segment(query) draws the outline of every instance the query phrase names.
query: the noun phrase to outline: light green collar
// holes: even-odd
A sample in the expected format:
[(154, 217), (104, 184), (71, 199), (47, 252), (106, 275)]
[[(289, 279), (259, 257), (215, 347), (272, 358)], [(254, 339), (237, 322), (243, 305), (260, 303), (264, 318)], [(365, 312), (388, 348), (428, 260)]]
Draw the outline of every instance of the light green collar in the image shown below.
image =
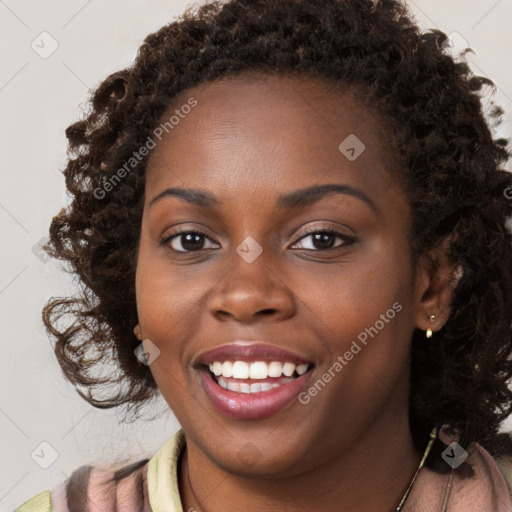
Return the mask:
[(178, 462), (181, 452), (185, 445), (185, 435), (181, 428), (174, 436), (170, 438), (154, 456), (149, 460), (148, 467), (147, 480), (149, 500), (151, 508), (153, 512), (183, 512), (178, 483)]

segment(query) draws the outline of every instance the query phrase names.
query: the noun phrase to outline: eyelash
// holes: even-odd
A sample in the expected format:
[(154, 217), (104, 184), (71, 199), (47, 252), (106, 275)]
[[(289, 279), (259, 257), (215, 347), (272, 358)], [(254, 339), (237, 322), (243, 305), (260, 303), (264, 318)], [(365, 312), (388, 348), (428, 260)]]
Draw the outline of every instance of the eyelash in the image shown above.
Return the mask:
[[(350, 245), (356, 241), (356, 237), (351, 236), (331, 228), (313, 228), (302, 234), (302, 235), (294, 244), (310, 235), (319, 233), (332, 235), (341, 239), (345, 243), (325, 249), (303, 249), (303, 250), (315, 252), (322, 252), (331, 251), (344, 246)], [(182, 235), (190, 234), (194, 234), (209, 238), (206, 234), (198, 230), (192, 230), (184, 228), (177, 231), (171, 235), (167, 236), (161, 241), (161, 245), (167, 245), (174, 239)], [(196, 251), (184, 250), (176, 250), (171, 248), (174, 252), (183, 253), (191, 253), (198, 252), (209, 249), (200, 249)]]

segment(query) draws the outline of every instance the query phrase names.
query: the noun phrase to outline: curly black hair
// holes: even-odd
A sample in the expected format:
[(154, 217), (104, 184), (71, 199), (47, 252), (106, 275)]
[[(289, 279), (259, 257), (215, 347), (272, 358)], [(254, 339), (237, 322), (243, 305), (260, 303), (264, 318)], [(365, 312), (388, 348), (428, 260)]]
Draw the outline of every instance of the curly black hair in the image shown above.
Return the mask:
[[(157, 127), (164, 112), (190, 87), (247, 73), (292, 75), (323, 80), (335, 87), (350, 88), (389, 125), (386, 143), (393, 158), (400, 162), (401, 183), (408, 198), (412, 214), (411, 253), (415, 259), (448, 241), (449, 258), (463, 270), (453, 297), (451, 316), (432, 342), (426, 343), (423, 332), (415, 331), (411, 344), (410, 422), (416, 432), (428, 432), (432, 426), (446, 424), (461, 434), (462, 443), (490, 441), (512, 409), (512, 393), (507, 384), (512, 375), (512, 242), (507, 223), (512, 213), (512, 175), (503, 168), (509, 157), (505, 139), (493, 140), (481, 103), (484, 88), (493, 82), (472, 74), (464, 58), (453, 58), (445, 48), (446, 34), (437, 30), (420, 32), (405, 6), (397, 0), (233, 0), (190, 7), (180, 18), (146, 37), (132, 66), (109, 75), (92, 94), (90, 112), (66, 129), (70, 156), (64, 174), (72, 202), (53, 219), (47, 249), (52, 256), (68, 262), (83, 288), (75, 297), (51, 299), (43, 310), (43, 322), (56, 341), (54, 350), (66, 378), (73, 383), (81, 396), (96, 407), (124, 406), (132, 414), (157, 394), (157, 387), (148, 366), (140, 363), (133, 353), (139, 343), (132, 332), (137, 321), (135, 275), (144, 193), (146, 159), (137, 153)], [(136, 154), (140, 158), (119, 181), (120, 170)], [(116, 367), (99, 374), (98, 365), (115, 361)]]

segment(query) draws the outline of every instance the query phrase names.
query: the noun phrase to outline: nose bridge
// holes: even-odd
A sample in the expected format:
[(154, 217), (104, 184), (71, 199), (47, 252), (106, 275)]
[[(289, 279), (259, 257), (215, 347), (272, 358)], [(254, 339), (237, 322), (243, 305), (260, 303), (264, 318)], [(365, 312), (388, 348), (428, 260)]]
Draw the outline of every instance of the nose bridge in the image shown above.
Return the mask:
[(235, 247), (228, 264), (228, 269), (219, 281), (211, 303), (212, 314), (222, 312), (241, 319), (253, 316), (259, 312), (272, 310), (273, 314), (289, 315), (294, 306), (290, 290), (280, 276), (275, 264), (276, 260), (270, 248), (266, 248), (261, 245), (252, 237), (246, 237), (239, 245)]
[(275, 263), (275, 259), (270, 246), (263, 246), (255, 239), (251, 236), (247, 236), (239, 245), (235, 247), (232, 256), (229, 269), (225, 279), (225, 284), (229, 287), (244, 288), (249, 287), (257, 291), (270, 293), (270, 289), (275, 287), (276, 271), (274, 267)]

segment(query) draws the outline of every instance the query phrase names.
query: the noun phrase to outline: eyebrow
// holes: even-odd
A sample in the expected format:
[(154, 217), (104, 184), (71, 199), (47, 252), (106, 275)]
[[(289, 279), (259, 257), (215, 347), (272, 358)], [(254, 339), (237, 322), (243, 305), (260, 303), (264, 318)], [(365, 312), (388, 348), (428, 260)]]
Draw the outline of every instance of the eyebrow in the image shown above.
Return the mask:
[[(342, 194), (354, 197), (366, 203), (376, 213), (378, 210), (375, 204), (365, 193), (360, 190), (344, 184), (324, 184), (322, 185), (315, 185), (278, 196), (276, 203), (278, 210), (289, 210), (303, 208), (317, 202), (328, 195), (337, 194)], [(184, 200), (193, 205), (207, 209), (214, 209), (222, 204), (215, 196), (205, 190), (197, 189), (175, 188), (167, 188), (152, 199), (149, 204), (150, 206), (165, 197), (177, 197)]]

